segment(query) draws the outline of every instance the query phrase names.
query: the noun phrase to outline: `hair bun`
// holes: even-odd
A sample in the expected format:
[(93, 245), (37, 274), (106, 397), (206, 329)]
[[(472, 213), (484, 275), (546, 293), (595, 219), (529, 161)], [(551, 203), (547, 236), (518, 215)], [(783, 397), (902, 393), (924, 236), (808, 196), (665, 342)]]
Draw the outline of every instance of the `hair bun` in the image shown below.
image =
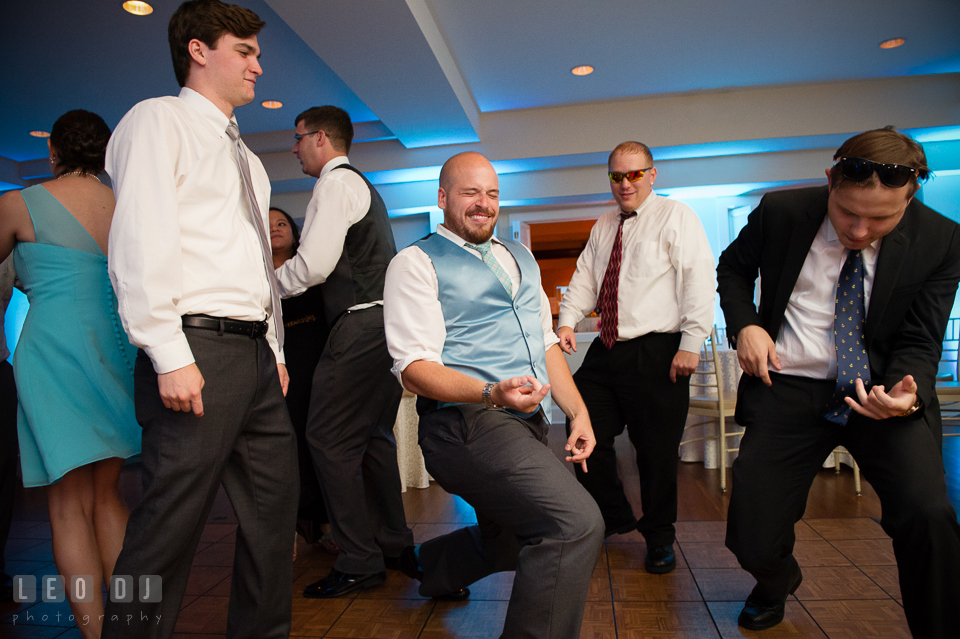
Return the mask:
[(99, 115), (85, 110), (72, 110), (61, 116), (55, 123), (51, 132), (50, 143), (56, 150), (59, 166), (68, 171), (77, 169), (94, 174), (103, 172), (106, 148), (111, 134), (110, 129)]

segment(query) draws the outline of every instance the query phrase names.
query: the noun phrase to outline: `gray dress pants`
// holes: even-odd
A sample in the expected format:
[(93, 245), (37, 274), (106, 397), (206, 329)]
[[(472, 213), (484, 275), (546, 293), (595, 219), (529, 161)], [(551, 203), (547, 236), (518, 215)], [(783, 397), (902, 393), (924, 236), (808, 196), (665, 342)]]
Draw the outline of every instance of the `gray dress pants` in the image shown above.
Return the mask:
[(428, 470), (445, 490), (461, 497), (477, 510), (478, 525), (462, 529), (421, 544), (420, 557), (424, 575), (419, 594), (430, 596), (452, 593), (494, 572), (517, 570), (502, 637), (578, 638), (589, 584), (601, 548), (605, 526), (597, 504), (546, 444), (547, 425), (540, 412), (526, 420), (502, 410), (484, 410), (480, 404), (466, 404), (434, 410), (421, 415), (419, 437)]
[(306, 436), (321, 484), (335, 542), (341, 549), (334, 566), (338, 571), (354, 574), (372, 574), (385, 570), (384, 557), (398, 557), (403, 548), (413, 544), (413, 536), (406, 524), (397, 459), (397, 447), (393, 429), (403, 389), (390, 371), (393, 364), (385, 340), (382, 305), (344, 314), (332, 328), (314, 377)]
[(185, 327), (185, 333), (205, 383), (202, 392), (204, 416), (172, 411), (161, 404), (156, 373), (149, 358), (140, 350), (135, 367), (135, 402), (137, 417), (143, 427), (142, 456), (144, 497), (130, 515), (123, 547), (114, 574), (132, 576), (135, 586), (140, 575), (159, 575), (162, 579), (162, 601), (142, 604), (139, 589), (134, 587), (132, 603), (107, 603), (102, 637), (172, 637), (196, 548), (220, 484), (224, 486), (239, 521), (233, 569), (227, 636), (256, 638), (287, 637), (290, 631), (292, 602), (292, 557), (298, 494), (298, 474), (296, 442), (280, 386), (275, 357), (266, 340)]

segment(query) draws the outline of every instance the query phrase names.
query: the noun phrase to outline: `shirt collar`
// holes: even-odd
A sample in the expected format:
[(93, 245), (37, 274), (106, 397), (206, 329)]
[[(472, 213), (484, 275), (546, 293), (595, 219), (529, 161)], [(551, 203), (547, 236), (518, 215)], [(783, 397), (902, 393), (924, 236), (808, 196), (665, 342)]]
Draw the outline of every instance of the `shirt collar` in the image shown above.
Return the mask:
[[(823, 224), (825, 228), (827, 242), (832, 243), (840, 243), (837, 233), (828, 215), (826, 215)], [(879, 248), (882, 238), (878, 238), (862, 251), (876, 252)]]
[[(437, 234), (460, 246), (465, 246), (468, 242), (446, 227), (442, 224), (437, 224)], [(491, 241), (498, 244), (504, 244), (499, 239), (494, 236), (491, 237)]]
[(319, 178), (323, 178), (327, 174), (336, 167), (345, 164), (349, 164), (348, 157), (342, 155), (333, 158), (326, 163), (322, 169)]
[[(645, 209), (649, 207), (660, 197), (655, 192), (651, 190), (651, 192), (640, 205), (635, 211), (638, 217), (642, 214)], [(619, 207), (617, 208), (618, 215), (624, 213)]]
[(183, 87), (180, 92), (178, 97), (183, 100), (193, 108), (225, 137), (227, 127), (231, 121), (236, 124), (236, 117), (227, 118), (222, 111), (207, 98), (200, 93), (187, 87)]

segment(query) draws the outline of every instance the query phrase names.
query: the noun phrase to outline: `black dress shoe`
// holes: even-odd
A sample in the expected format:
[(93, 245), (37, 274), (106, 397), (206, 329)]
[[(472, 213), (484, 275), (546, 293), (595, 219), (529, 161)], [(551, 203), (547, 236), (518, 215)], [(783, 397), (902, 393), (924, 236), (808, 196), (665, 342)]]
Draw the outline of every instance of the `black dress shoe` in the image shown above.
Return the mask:
[(328, 576), (321, 580), (307, 586), (304, 590), (303, 595), (308, 598), (336, 598), (357, 591), (373, 587), (385, 581), (386, 577), (386, 571), (370, 574), (349, 574), (333, 569)]
[(455, 602), (464, 601), (469, 598), (471, 593), (469, 588), (462, 588), (456, 592), (431, 597), (438, 601), (450, 601)]
[(637, 529), (637, 520), (633, 520), (632, 522), (615, 525), (605, 528), (604, 539), (615, 534), (625, 534)]
[(13, 585), (12, 578), (5, 573), (0, 573), (0, 603), (10, 603), (13, 599)]
[(645, 562), (646, 571), (653, 574), (663, 574), (668, 573), (674, 570), (676, 566), (676, 560), (673, 545), (648, 546)]
[[(415, 551), (414, 546), (407, 546), (401, 553), (397, 559), (398, 565), (398, 569), (410, 578), (422, 582), (424, 574), (418, 558)], [(462, 588), (455, 592), (433, 596), (433, 599), (441, 601), (463, 601), (470, 597), (470, 590), (467, 588)]]
[[(764, 630), (777, 625), (783, 620), (785, 613), (785, 599), (770, 605), (764, 605), (748, 598), (738, 618), (739, 625), (750, 630)], [(802, 581), (802, 574), (798, 568), (788, 594), (793, 594), (798, 588)]]

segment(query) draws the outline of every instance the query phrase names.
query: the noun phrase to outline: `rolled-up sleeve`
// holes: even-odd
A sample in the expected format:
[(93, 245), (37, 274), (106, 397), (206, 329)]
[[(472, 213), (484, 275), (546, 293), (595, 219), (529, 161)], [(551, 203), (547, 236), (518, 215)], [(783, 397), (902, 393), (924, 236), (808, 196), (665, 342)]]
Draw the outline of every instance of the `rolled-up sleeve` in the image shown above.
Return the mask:
[(387, 269), (384, 291), (384, 319), (387, 345), (394, 362), (392, 371), (403, 386), (402, 372), (412, 363), (420, 360), (431, 361), (442, 364), (441, 355), (446, 336), (443, 314), (438, 297), (438, 284), (433, 264), (427, 255), (417, 247), (408, 247), (396, 255)]

